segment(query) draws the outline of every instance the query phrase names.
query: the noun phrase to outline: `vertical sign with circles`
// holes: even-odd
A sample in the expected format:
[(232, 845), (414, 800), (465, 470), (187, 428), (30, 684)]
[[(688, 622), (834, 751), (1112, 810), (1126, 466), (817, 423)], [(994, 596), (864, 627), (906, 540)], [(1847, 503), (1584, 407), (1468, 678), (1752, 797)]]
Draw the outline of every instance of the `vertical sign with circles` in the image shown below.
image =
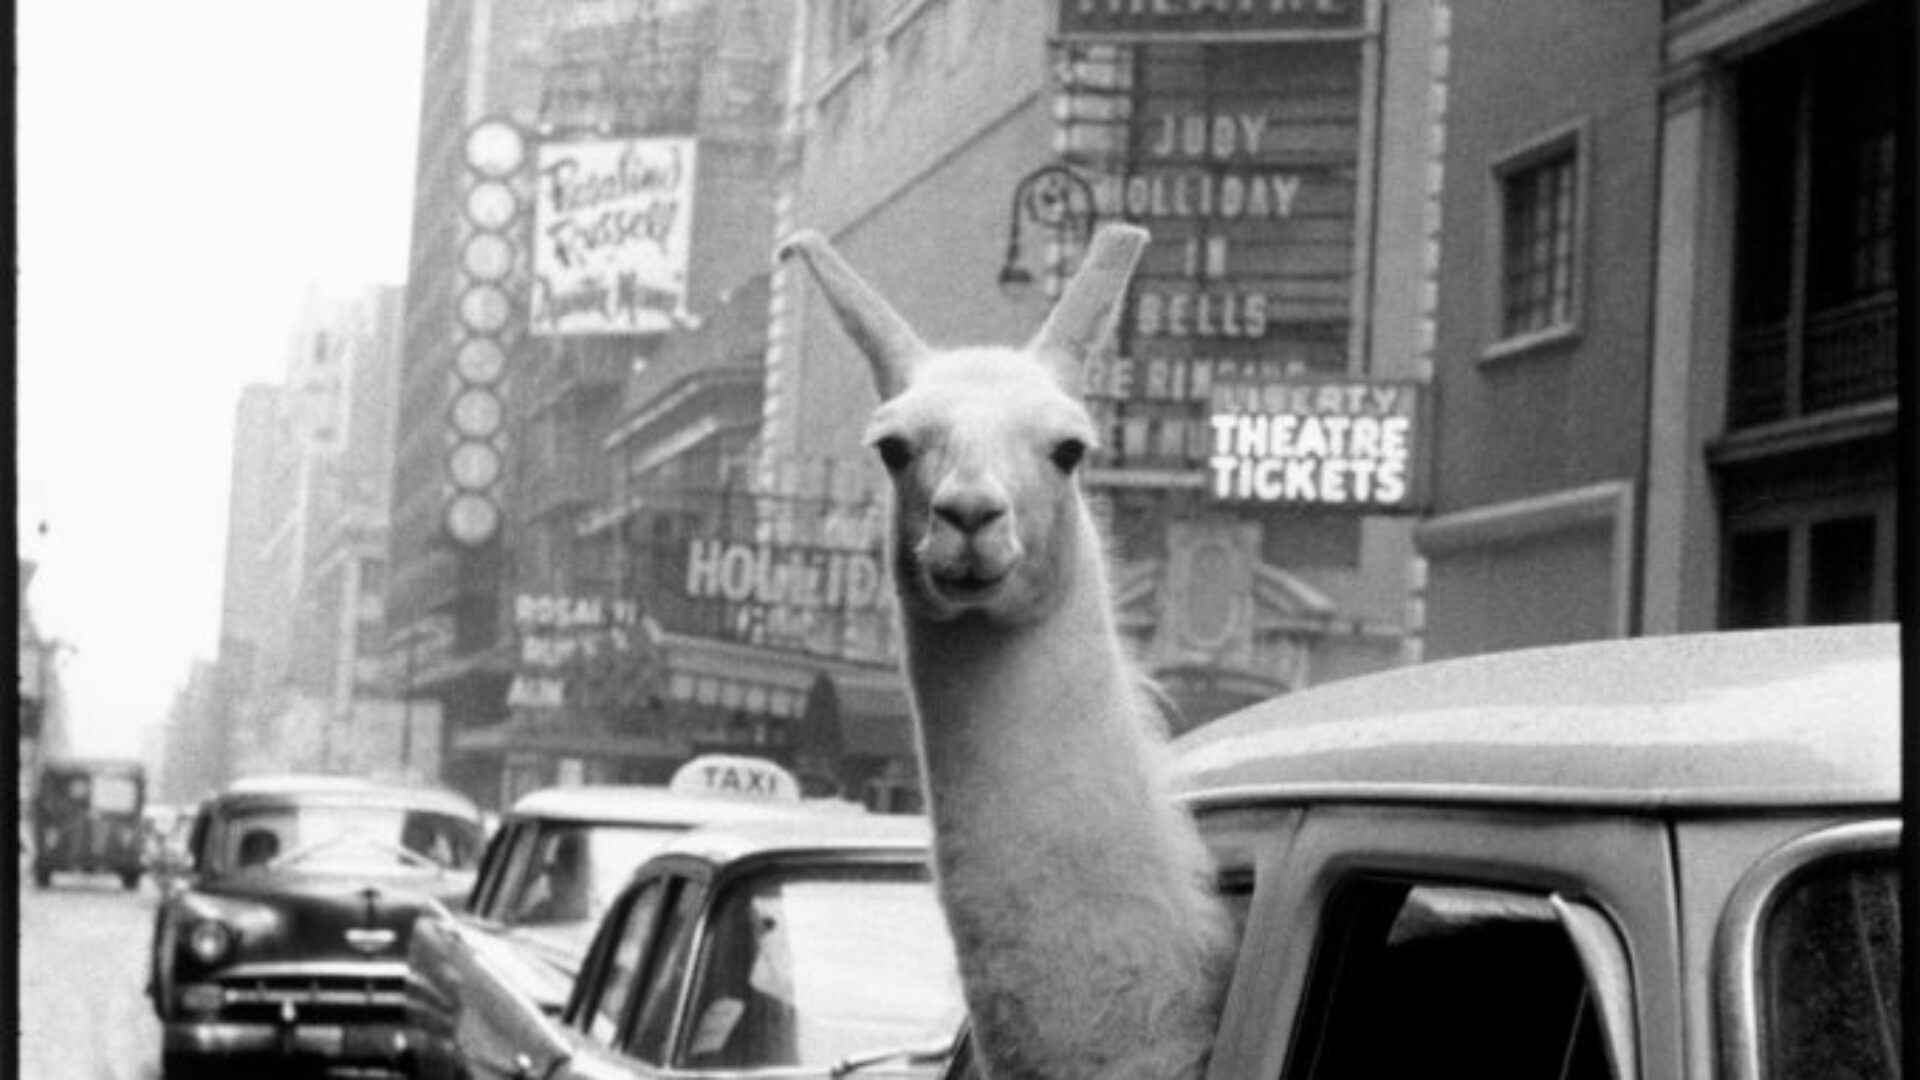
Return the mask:
[(470, 182), (464, 208), (468, 234), (461, 249), (462, 288), (455, 305), (462, 336), (455, 348), (452, 366), (458, 383), (448, 411), (452, 440), (445, 467), (453, 489), (444, 519), (449, 536), (469, 547), (486, 544), (498, 534), (502, 518), (497, 488), (504, 471), (500, 443), (506, 414), (500, 391), (507, 364), (506, 337), (513, 321), (514, 306), (508, 289), (518, 254), (509, 232), (523, 212), (512, 180), (527, 160), (526, 139), (514, 124), (498, 118), (481, 121), (469, 131), (464, 148)]

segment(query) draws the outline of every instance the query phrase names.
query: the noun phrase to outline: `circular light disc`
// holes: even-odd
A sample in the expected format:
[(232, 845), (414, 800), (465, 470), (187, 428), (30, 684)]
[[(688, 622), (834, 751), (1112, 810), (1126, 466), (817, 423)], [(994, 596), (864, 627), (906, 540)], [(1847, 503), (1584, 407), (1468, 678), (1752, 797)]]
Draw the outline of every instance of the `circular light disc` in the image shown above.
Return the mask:
[(463, 390), (454, 399), (451, 412), (452, 426), (459, 435), (472, 439), (487, 439), (498, 433), (502, 425), (504, 411), (499, 398), (490, 390), (475, 387)]
[(504, 291), (493, 285), (481, 284), (470, 288), (460, 297), (459, 308), (460, 320), (468, 329), (481, 334), (496, 333), (505, 327), (511, 316), (511, 305)]
[(524, 137), (514, 125), (503, 120), (491, 119), (481, 122), (469, 131), (465, 145), (465, 155), (468, 166), (482, 175), (492, 177), (504, 176), (518, 168), (524, 159), (526, 147)]
[(484, 491), (496, 482), (502, 472), (502, 462), (499, 452), (489, 443), (477, 441), (463, 441), (454, 448), (448, 459), (448, 472), (455, 485), (464, 491)]
[(500, 524), (500, 510), (490, 498), (472, 493), (461, 493), (447, 505), (446, 522), (449, 533), (456, 541), (469, 546), (477, 546), (491, 539), (498, 531)]
[(479, 385), (491, 385), (503, 375), (507, 360), (505, 350), (499, 341), (490, 337), (474, 337), (462, 342), (455, 353), (454, 364), (457, 375), (467, 383)]
[(477, 184), (468, 192), (465, 208), (468, 219), (476, 226), (484, 230), (501, 230), (513, 221), (518, 212), (518, 202), (511, 188), (501, 180), (487, 180)]

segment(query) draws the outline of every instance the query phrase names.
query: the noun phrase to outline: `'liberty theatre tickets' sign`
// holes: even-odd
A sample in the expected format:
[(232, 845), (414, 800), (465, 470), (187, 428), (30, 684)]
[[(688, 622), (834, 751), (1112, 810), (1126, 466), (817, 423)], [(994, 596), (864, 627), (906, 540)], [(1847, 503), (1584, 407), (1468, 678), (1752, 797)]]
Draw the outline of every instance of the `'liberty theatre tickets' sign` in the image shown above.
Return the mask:
[(535, 334), (564, 335), (659, 333), (670, 330), (685, 317), (696, 147), (693, 138), (671, 137), (552, 143), (540, 147), (534, 227), (529, 324)]
[(1207, 489), (1213, 501), (1246, 505), (1284, 505), (1366, 513), (1422, 513), (1426, 508), (1427, 425), (1422, 386), (1412, 381), (1298, 377), (1215, 384), (1212, 395)]

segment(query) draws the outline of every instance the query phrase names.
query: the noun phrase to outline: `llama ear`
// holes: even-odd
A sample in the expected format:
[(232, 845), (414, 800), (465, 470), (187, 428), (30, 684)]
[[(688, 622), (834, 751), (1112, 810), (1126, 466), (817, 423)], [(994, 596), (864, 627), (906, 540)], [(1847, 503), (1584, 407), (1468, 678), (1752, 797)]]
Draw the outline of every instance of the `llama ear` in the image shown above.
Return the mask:
[(778, 248), (777, 257), (783, 260), (797, 254), (803, 259), (847, 334), (868, 359), (881, 400), (889, 400), (904, 389), (914, 363), (930, 351), (902, 316), (844, 260), (828, 240), (817, 231), (805, 230), (793, 235)]
[(1114, 332), (1131, 276), (1150, 237), (1146, 229), (1126, 224), (1103, 225), (1093, 237), (1081, 267), (1029, 347), (1030, 351), (1056, 362), (1063, 359), (1075, 369)]

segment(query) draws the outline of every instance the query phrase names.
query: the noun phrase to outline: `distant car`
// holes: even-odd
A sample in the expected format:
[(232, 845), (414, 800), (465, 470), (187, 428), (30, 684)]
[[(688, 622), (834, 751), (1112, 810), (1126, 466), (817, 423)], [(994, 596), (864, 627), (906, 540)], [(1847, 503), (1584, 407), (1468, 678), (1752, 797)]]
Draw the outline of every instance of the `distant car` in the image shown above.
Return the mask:
[(953, 947), (930, 880), (925, 820), (901, 816), (799, 815), (790, 818), (707, 828), (674, 842), (642, 867), (607, 911), (565, 1008), (557, 1021), (524, 997), (498, 999), (499, 1029), (514, 1032), (513, 1042), (464, 1059), (465, 1076), (534, 1076), (562, 1080), (768, 1076), (803, 1078), (848, 1076), (932, 1079), (946, 1059), (963, 1012)]
[(416, 917), (438, 904), (456, 901), (470, 889), (480, 845), (479, 815), (471, 801), (449, 792), (324, 777), (280, 777), (242, 780), (202, 804), (191, 829), (185, 878), (163, 898), (156, 916), (148, 991), (163, 1026), (162, 1069), (168, 1079), (224, 1074), (266, 1076), (293, 1066), (344, 1066), (397, 1072), (410, 1050), (405, 1016), (406, 952)]
[[(1660, 637), (1530, 650), (1411, 667), (1281, 697), (1204, 726), (1176, 743), (1176, 790), (1196, 814), (1244, 932), (1210, 1074), (1325, 1080), (1378, 1076), (1767, 1078), (1899, 1076), (1900, 655), (1897, 628), (1878, 626)], [(971, 1075), (963, 1052), (947, 1075)]]
[(412, 940), (410, 961), (415, 974), (414, 1021), (420, 1031), (415, 1066), (426, 1077), (459, 1077), (461, 1051), (485, 1058), (485, 1048), (510, 1042), (510, 1033), (494, 1030), (494, 997), (526, 997), (549, 1015), (557, 1015), (568, 998), (602, 912), (643, 862), (689, 830), (702, 825), (785, 817), (796, 812), (799, 802), (747, 800), (726, 795), (674, 792), (660, 787), (613, 785), (546, 789), (523, 797), (504, 815), (489, 844), (471, 895), (462, 911), (447, 911), (423, 922)]
[(145, 768), (140, 762), (126, 758), (49, 758), (38, 770), (32, 807), (33, 860), (32, 875), (37, 887), (48, 888), (55, 873), (113, 873), (130, 890), (137, 888), (145, 868), (145, 833), (143, 822), (146, 793)]

